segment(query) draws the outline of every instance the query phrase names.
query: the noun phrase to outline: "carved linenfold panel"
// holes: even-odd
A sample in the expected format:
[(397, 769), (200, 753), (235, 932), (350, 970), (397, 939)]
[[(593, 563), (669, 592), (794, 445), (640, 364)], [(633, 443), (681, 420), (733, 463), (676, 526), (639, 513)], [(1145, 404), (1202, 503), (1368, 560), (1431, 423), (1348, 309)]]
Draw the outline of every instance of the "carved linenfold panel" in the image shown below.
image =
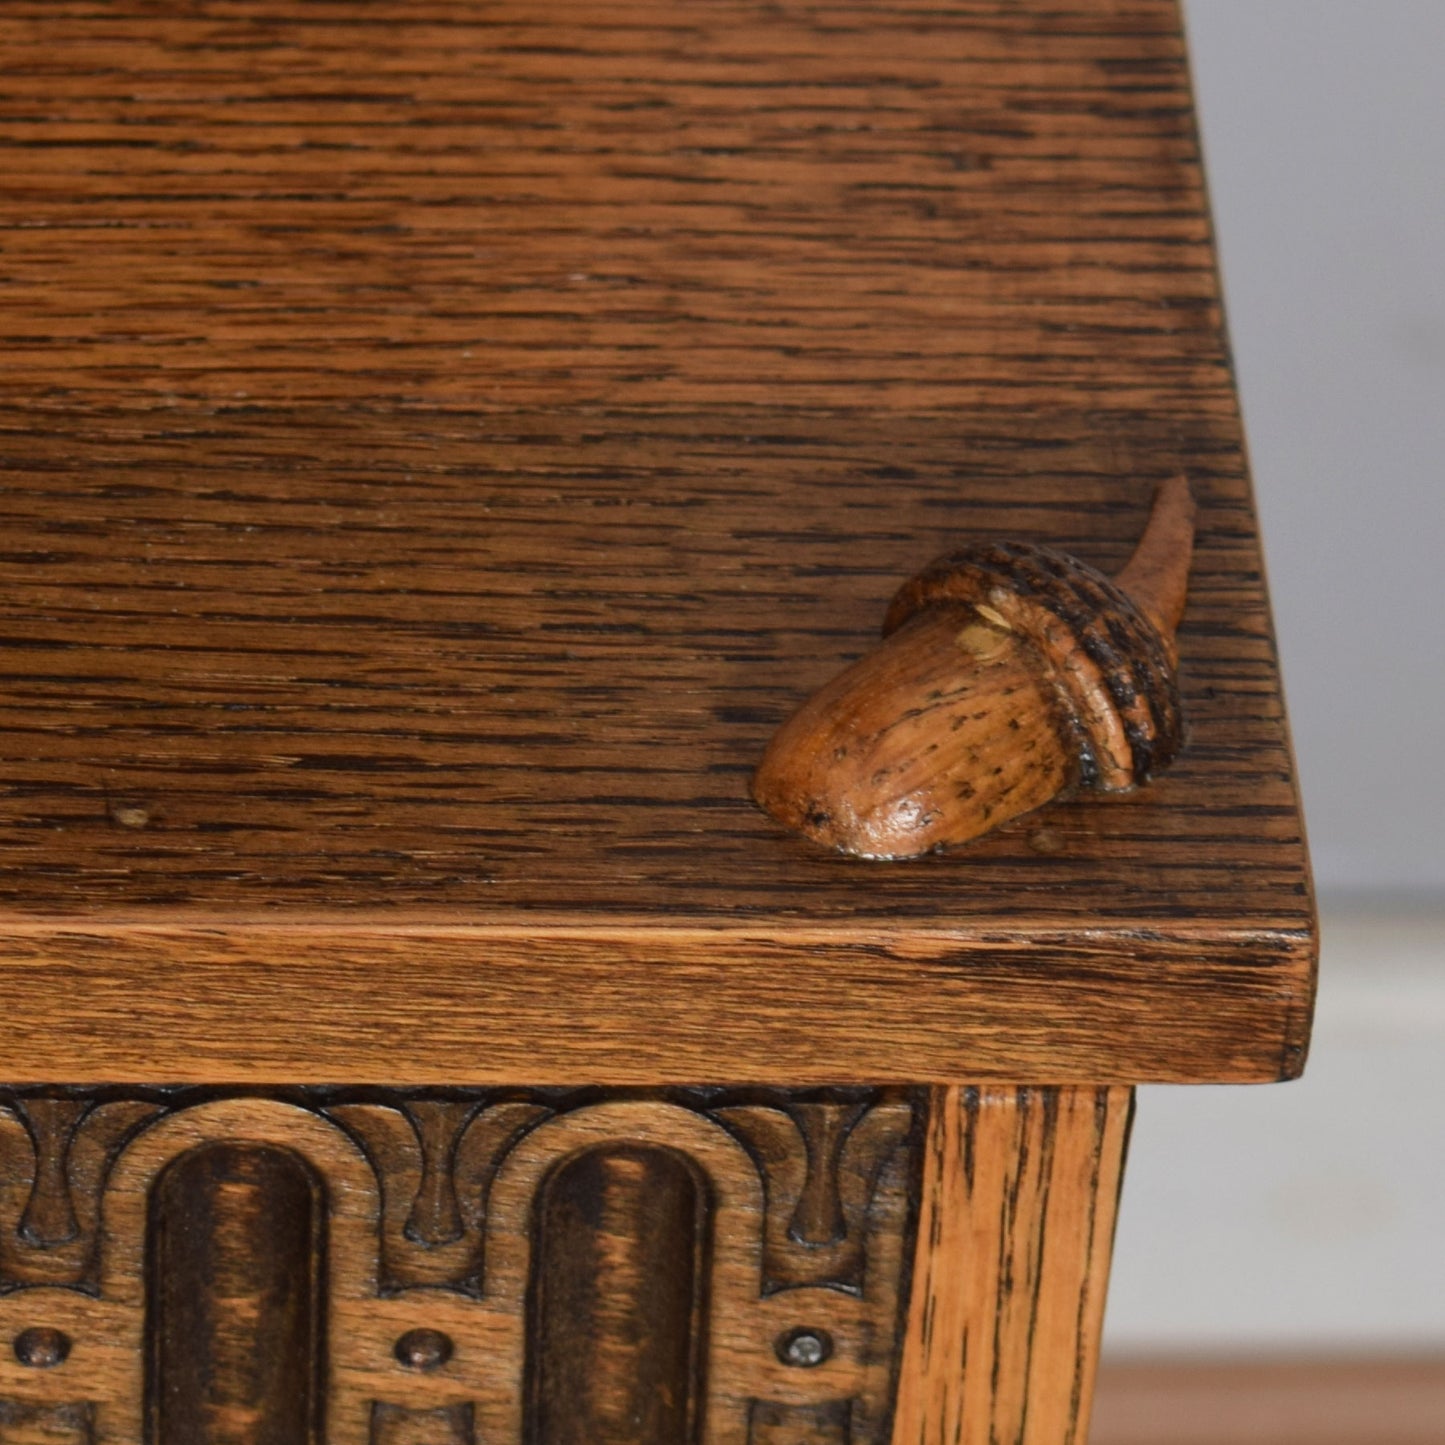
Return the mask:
[(71, 1194), (68, 1172), (70, 1145), (77, 1125), (89, 1108), (86, 1100), (35, 1098), (25, 1103), (24, 1112), (35, 1151), (36, 1165), (31, 1192), (20, 1222), (19, 1235), (24, 1244), (40, 1250), (54, 1249), (76, 1240), (81, 1231)]
[(421, 1172), (414, 1200), (403, 1229), (404, 1237), (426, 1249), (433, 1249), (461, 1240), (464, 1230), (457, 1194), (454, 1157), (461, 1128), (470, 1118), (475, 1109), (465, 1101), (420, 1099), (410, 1102), (406, 1111), (413, 1121), (421, 1150)]
[(0, 1091), (0, 1340), (26, 1340), (0, 1361), (0, 1395), (16, 1419), (65, 1421), (83, 1403), (106, 1445), (172, 1445), (212, 1439), (285, 1445), (457, 1445), (619, 1445), (641, 1439), (706, 1445), (875, 1444), (886, 1439), (920, 1132), (914, 1095), (898, 1090), (785, 1091), (695, 1088), (610, 1095), (596, 1089), (294, 1089), (274, 1096), (203, 1089), (125, 1090)]
[(375, 1170), (382, 1195), (382, 1227), (379, 1286), (386, 1294), (417, 1286), (449, 1287), (479, 1297), (483, 1290), (485, 1217), (492, 1180), (500, 1161), (521, 1136), (553, 1112), (544, 1104), (518, 1100), (402, 1098), (392, 1103), (342, 1103), (326, 1111), (358, 1141)]
[(146, 1401), (150, 1441), (155, 1445), (187, 1445), (239, 1436), (276, 1445), (317, 1445), (321, 1428), (323, 1341), (324, 1202), (318, 1175), (298, 1154), (272, 1147), (219, 1142), (199, 1145), (164, 1168), (150, 1194)]

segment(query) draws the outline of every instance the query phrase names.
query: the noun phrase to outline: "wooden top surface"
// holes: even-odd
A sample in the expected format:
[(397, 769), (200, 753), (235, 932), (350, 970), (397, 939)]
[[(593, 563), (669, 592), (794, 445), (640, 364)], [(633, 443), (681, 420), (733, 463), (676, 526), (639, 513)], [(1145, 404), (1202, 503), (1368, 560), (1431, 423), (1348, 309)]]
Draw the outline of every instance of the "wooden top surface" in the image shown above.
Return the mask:
[[(943, 7), (644, 0), (616, 3), (48, 3), (5, 7), (0, 227), (6, 365), (0, 397), (0, 969), (85, 969), (80, 989), (253, 973), (310, 942), (326, 988), (365, 1001), (384, 969), (357, 960), (406, 944), (398, 1009), (453, 967), (464, 1013), (508, 958), (531, 983), (525, 1016), (625, 947), (648, 983), (592, 1072), (649, 1034), (656, 1071), (683, 1069), (735, 1015), (697, 1015), (699, 991), (735, 989), (739, 1009), (772, 979), (816, 1076), (1009, 1072), (1037, 1059), (1051, 1076), (1264, 1077), (1296, 1069), (1307, 1029), (1312, 953), (1309, 889), (1245, 463), (1224, 341), (1179, 22), (1172, 0), (957, 0)], [(773, 728), (805, 694), (870, 645), (895, 586), (935, 554), (979, 536), (1050, 542), (1110, 569), (1128, 555), (1156, 480), (1183, 468), (1203, 503), (1198, 556), (1180, 650), (1191, 740), (1172, 772), (1137, 796), (1062, 804), (952, 854), (900, 865), (853, 862), (781, 833), (749, 803), (745, 784)], [(1046, 1038), (981, 1046), (969, 1032), (975, 986), (1011, 1008), (1048, 979)], [(888, 975), (898, 1012), (938, 1010), (928, 1047), (867, 1029), (868, 979)], [(262, 1003), (247, 994), (175, 1050), (207, 1046)], [(876, 964), (863, 978), (827, 968), (830, 947)], [(1108, 1042), (1110, 998), (1128, 992), (1130, 1022)], [(756, 1075), (776, 1047), (719, 1054)], [(59, 1059), (40, 1026), (24, 1045), (38, 1061)], [(114, 1067), (156, 1059), (138, 1042)]]

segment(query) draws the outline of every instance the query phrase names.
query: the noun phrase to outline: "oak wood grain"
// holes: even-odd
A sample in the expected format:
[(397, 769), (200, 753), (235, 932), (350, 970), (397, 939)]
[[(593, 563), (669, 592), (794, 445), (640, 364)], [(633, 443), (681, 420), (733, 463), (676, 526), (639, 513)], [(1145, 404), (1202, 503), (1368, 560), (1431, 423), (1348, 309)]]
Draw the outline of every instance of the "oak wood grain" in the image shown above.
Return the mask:
[[(7, 295), (0, 423), (0, 984), (27, 1001), (1, 1070), (9, 1078), (375, 1078), (388, 1039), (407, 1078), (798, 1078), (1263, 1079), (1298, 1071), (1307, 1030), (1314, 954), (1308, 880), (1244, 456), (1222, 328), (1179, 20), (1173, 0), (959, 0), (945, 7), (576, 0), (561, 13), (511, 1), (7, 5), (0, 260)], [(940, 550), (997, 536), (1063, 547), (1109, 572), (1123, 563), (1154, 482), (1184, 471), (1201, 501), (1198, 555), (1179, 647), (1188, 742), (1169, 776), (1118, 802), (1056, 805), (954, 854), (879, 868), (788, 838), (749, 804), (746, 782), (774, 728), (809, 691), (869, 648), (888, 595)], [(589, 1031), (569, 1027), (556, 1003), (585, 997)]]
[(1144, 573), (1147, 589), (1136, 597), (1066, 553), (1011, 542), (947, 553), (902, 586), (884, 617), (884, 642), (818, 691), (775, 734), (752, 781), (751, 795), (774, 819), (816, 841), (867, 859), (908, 859), (965, 843), (1058, 797), (1082, 791), (1128, 792), (1158, 776), (1178, 754), (1183, 731), (1174, 666), (1173, 621), (1153, 617), (1155, 595), (1184, 604), (1192, 549), (1193, 498), (1182, 476), (1160, 487), (1146, 534), (1125, 572), (1134, 572), (1160, 552), (1173, 553), (1159, 576)]
[(895, 1411), (893, 1445), (1086, 1445), (1119, 1191), (1133, 1098), (1131, 1089), (988, 1089), (943, 1086), (932, 1091), (912, 1292)]
[(187, 931), (51, 931), (15, 940), (5, 953), (9, 985), (30, 1002), (7, 1020), (0, 1065), (13, 1082), (364, 1082), (380, 1078), (439, 1084), (534, 1082), (633, 1084), (723, 1076), (729, 1083), (770, 1082), (783, 1067), (794, 1085), (917, 1081), (961, 1075), (998, 1081), (1270, 1079), (1299, 1069), (1309, 1017), (1280, 981), (1290, 945), (1272, 937), (1235, 939), (1227, 950), (1205, 929), (1166, 941), (1103, 928), (1080, 936), (1022, 922), (975, 934), (945, 930), (899, 939), (889, 930), (798, 929), (782, 941), (748, 928), (676, 929), (389, 930), (252, 924)]

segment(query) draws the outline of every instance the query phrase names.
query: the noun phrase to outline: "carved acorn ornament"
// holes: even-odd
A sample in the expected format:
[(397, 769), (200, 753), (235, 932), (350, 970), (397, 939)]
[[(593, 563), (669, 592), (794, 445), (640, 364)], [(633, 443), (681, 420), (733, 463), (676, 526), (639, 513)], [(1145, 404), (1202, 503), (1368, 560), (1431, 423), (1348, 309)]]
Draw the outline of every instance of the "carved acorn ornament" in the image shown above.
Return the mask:
[(1126, 792), (1144, 783), (1172, 761), (1183, 742), (1174, 639), (1185, 602), (1194, 531), (1194, 503), (1181, 476), (1159, 487), (1146, 531), (1131, 561), (1114, 580), (1062, 551), (1021, 542), (976, 543), (938, 559), (902, 586), (886, 612), (883, 643), (814, 694), (776, 733), (752, 781), (753, 798), (774, 819), (818, 842), (861, 857), (900, 860), (968, 841), (1063, 794), (1079, 791)]

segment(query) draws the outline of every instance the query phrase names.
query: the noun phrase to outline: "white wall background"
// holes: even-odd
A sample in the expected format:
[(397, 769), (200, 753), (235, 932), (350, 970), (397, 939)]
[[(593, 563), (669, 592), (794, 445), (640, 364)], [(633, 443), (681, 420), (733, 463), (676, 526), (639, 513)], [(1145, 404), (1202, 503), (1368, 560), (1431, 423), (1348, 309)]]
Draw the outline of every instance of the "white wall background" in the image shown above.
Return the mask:
[(1324, 918), (1322, 984), (1314, 1048), (1305, 1081), (1284, 1089), (1143, 1089), (1125, 1191), (1107, 1333), (1110, 1350), (1445, 1349), (1445, 578), (1445, 0), (1186, 0), (1201, 119), (1238, 370), (1254, 463), (1290, 707)]
[(1354, 911), (1326, 913), (1326, 966), (1311, 1062), (1304, 1081), (1283, 1088), (1143, 1088), (1126, 1178), (1106, 1330), (1106, 1345), (1113, 1353), (1283, 1351), (1445, 1351), (1445, 969), (1445, 926), (1430, 912), (1413, 918)]
[(1445, 0), (1186, 0), (1195, 76), (1234, 346), (1256, 474), (1286, 678), (1319, 884), (1324, 892), (1377, 890), (1445, 893), (1445, 386)]

